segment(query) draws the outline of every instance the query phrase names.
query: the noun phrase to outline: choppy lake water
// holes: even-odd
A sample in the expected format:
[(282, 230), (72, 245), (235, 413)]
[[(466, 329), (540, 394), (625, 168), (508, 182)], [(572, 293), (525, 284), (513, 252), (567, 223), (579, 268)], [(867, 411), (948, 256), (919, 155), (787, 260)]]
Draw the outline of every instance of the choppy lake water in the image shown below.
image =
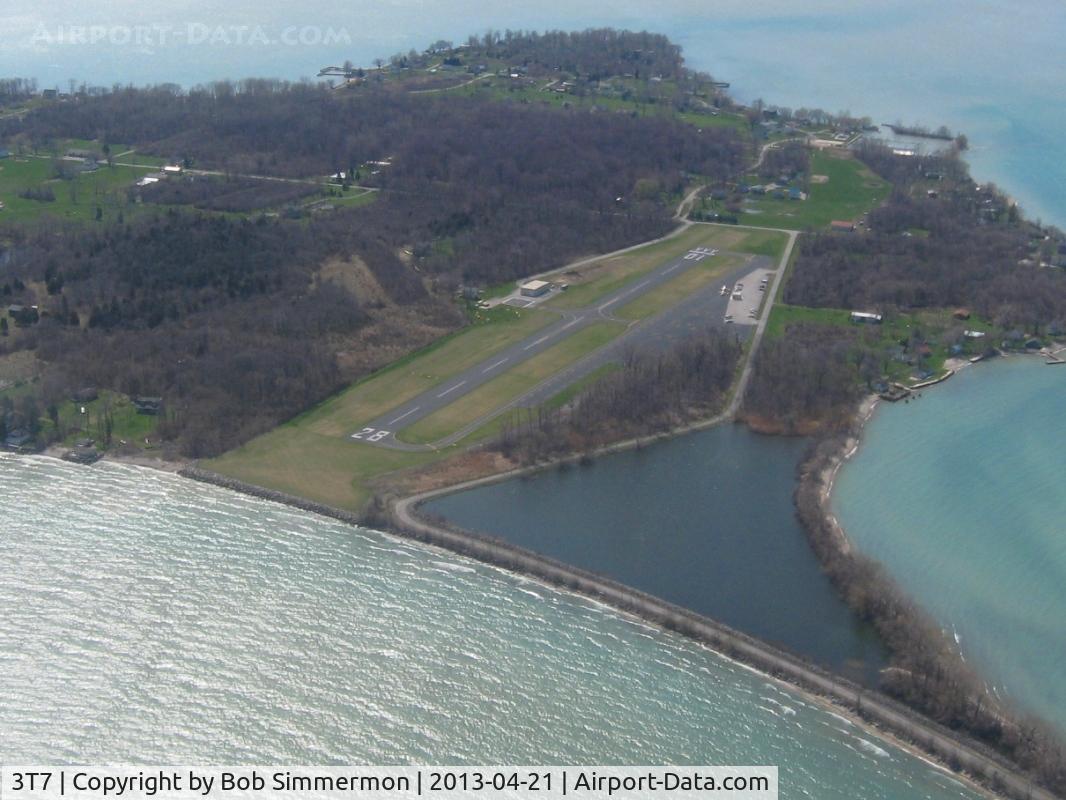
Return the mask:
[(678, 637), (661, 633), (598, 606), (460, 558), (166, 474), (104, 463), (87, 469), (54, 460), (0, 455), (0, 686), (0, 750), (6, 763), (761, 763), (781, 765), (783, 797), (854, 798), (975, 798), (952, 778), (746, 670)]

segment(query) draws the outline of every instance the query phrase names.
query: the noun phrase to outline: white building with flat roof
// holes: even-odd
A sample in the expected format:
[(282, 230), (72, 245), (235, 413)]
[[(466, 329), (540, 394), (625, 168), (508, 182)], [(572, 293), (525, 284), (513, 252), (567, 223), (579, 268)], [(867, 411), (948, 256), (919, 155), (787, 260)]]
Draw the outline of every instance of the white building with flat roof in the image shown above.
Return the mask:
[(883, 318), (881, 314), (871, 313), (872, 312), (852, 311), (850, 314), (850, 321), (863, 324), (881, 324)]
[(539, 297), (549, 292), (551, 288), (551, 283), (543, 280), (531, 280), (521, 285), (520, 292), (522, 296), (531, 297)]

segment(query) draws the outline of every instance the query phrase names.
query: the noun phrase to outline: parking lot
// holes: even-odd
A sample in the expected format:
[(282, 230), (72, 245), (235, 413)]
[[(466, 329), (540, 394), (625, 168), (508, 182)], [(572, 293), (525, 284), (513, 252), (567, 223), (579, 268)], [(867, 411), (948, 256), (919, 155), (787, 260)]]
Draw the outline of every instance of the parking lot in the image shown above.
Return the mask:
[(725, 320), (738, 325), (756, 325), (763, 303), (765, 295), (772, 280), (773, 270), (765, 268), (759, 268), (749, 273), (734, 284), (726, 287), (729, 298), (725, 313)]

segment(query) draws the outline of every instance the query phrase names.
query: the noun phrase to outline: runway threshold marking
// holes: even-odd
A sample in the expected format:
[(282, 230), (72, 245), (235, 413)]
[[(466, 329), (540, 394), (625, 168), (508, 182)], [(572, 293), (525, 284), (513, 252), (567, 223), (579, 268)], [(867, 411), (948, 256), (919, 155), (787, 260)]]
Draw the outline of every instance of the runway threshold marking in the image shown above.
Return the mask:
[(437, 395), (438, 398), (443, 397), (455, 390), (466, 384), (466, 381), (464, 380), (441, 393)]
[(389, 422), (388, 424), (392, 425), (404, 419), (419, 410), (421, 406), (418, 406), (397, 417)]

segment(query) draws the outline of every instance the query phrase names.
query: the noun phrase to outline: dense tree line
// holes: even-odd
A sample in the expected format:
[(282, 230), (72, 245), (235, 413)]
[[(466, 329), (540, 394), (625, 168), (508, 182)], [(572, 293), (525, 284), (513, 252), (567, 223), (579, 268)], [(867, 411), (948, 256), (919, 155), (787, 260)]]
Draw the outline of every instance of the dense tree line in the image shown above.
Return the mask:
[(165, 205), (191, 205), (197, 209), (241, 213), (283, 206), (319, 193), (321, 189), (311, 184), (261, 180), (232, 176), (223, 179), (199, 176), (190, 176), (185, 178), (164, 180), (142, 188), (130, 189), (131, 196), (140, 196), (144, 201)]
[(759, 169), (759, 176), (767, 180), (776, 180), (786, 175), (788, 180), (797, 175), (806, 175), (810, 159), (810, 152), (804, 144), (799, 142), (790, 142), (783, 145), (771, 148), (767, 150)]
[[(740, 166), (744, 146), (733, 132), (719, 129), (701, 131), (667, 118), (545, 109), (465, 98), (418, 98), (379, 92), (340, 97), (319, 87), (249, 80), (240, 84), (219, 84), (185, 93), (170, 88), (128, 89), (41, 108), (20, 121), (8, 121), (9, 133), (37, 142), (65, 135), (133, 143), (145, 151), (239, 174), (322, 175), (344, 172), (351, 178), (381, 188), (379, 200), (365, 211), (361, 222), (394, 249), (410, 247), (428, 271), (447, 275), (454, 281), (498, 282), (560, 263), (566, 257), (650, 238), (667, 230), (672, 204), (690, 173), (726, 178)], [(186, 195), (205, 208), (210, 205), (204, 187), (154, 187), (148, 195), (176, 201)], [(256, 193), (238, 191), (230, 199), (241, 206)], [(224, 191), (213, 206), (229, 210)], [(366, 165), (388, 160), (390, 165)]]
[[(623, 151), (636, 163), (623, 171), (626, 177), (652, 169), (701, 171), (702, 167), (718, 165), (711, 174), (718, 175), (737, 163), (717, 163), (741, 145), (731, 131), (698, 130), (664, 118), (623, 121), (610, 114), (529, 108), (463, 97), (414, 97), (373, 88), (341, 95), (319, 85), (248, 79), (238, 83), (217, 83), (184, 92), (174, 87), (127, 88), (36, 108), (22, 119), (0, 120), (0, 138), (23, 140), (36, 148), (65, 136), (134, 144), (142, 151), (170, 159), (187, 159), (198, 165), (240, 173), (291, 176), (320, 176), (345, 171), (369, 180), (358, 168), (366, 162), (413, 154), (413, 142), (473, 138), (479, 163), (490, 164), (504, 159), (544, 161), (550, 151), (555, 165), (578, 167), (589, 157), (588, 144), (604, 148), (604, 157), (615, 163)], [(452, 157), (444, 168), (453, 173), (472, 167)], [(624, 150), (636, 137), (645, 142), (644, 148)], [(460, 158), (469, 159), (469, 147)], [(383, 181), (391, 170), (382, 170)]]
[(741, 352), (741, 345), (734, 335), (711, 328), (663, 351), (656, 350), (626, 351), (618, 369), (600, 378), (563, 407), (512, 411), (494, 447), (507, 455), (527, 463), (570, 452), (586, 452), (613, 440), (657, 433), (709, 415), (719, 409), (733, 378)]
[(263, 219), (253, 221), (173, 211), (159, 217), (94, 230), (72, 227), (60, 231), (8, 230), (12, 246), (4, 268), (19, 284), (44, 283), (49, 294), (41, 299), (43, 319), (18, 340), (17, 346), (34, 349), (47, 374), (40, 384), (40, 408), (60, 401), (82, 386), (98, 386), (127, 393), (165, 396), (168, 414), (161, 431), (187, 455), (211, 455), (236, 444), (309, 406), (354, 376), (338, 369), (335, 342), (355, 334), (371, 320), (361, 298), (343, 286), (314, 278), (323, 261), (360, 252), (394, 302), (427, 304), (427, 315), (439, 317), (445, 327), (457, 324), (446, 309), (435, 310), (416, 274), (387, 247), (344, 215), (323, 216), (302, 224)]
[(37, 94), (37, 83), (34, 79), (12, 78), (0, 79), (0, 107), (16, 104), (24, 101)]
[(863, 388), (860, 375), (869, 379), (879, 376), (878, 365), (872, 353), (861, 346), (859, 331), (813, 324), (789, 325), (787, 335), (765, 340), (755, 358), (752, 376), (745, 395), (742, 415), (754, 428), (783, 433), (806, 433), (829, 423), (845, 420)]
[(600, 28), (577, 32), (549, 31), (544, 33), (520, 31), (488, 32), (481, 36), (470, 36), (467, 45), (488, 57), (505, 60), (513, 65), (526, 67), (535, 73), (547, 73), (559, 69), (594, 81), (627, 74), (639, 78), (660, 76), (667, 80), (681, 77), (684, 71), (680, 47), (661, 34)]

